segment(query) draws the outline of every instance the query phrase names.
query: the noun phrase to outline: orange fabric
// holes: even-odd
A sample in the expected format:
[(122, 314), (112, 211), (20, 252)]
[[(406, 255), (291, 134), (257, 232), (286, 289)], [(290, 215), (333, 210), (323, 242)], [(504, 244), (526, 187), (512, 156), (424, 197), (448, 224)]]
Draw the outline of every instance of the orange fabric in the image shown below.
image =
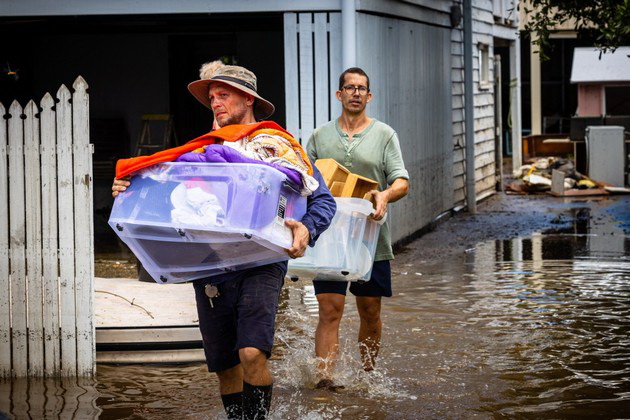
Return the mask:
[(236, 141), (250, 135), (258, 130), (267, 129), (277, 130), (279, 135), (285, 138), (290, 138), (293, 144), (297, 145), (297, 149), (303, 154), (304, 150), (290, 134), (276, 123), (271, 121), (264, 121), (254, 124), (240, 124), (230, 125), (208, 133), (188, 142), (181, 146), (157, 152), (149, 156), (142, 156), (131, 158), (118, 160), (116, 167), (116, 178), (119, 179), (139, 170), (153, 165), (158, 163), (175, 161), (181, 155), (209, 144), (214, 144), (218, 141)]

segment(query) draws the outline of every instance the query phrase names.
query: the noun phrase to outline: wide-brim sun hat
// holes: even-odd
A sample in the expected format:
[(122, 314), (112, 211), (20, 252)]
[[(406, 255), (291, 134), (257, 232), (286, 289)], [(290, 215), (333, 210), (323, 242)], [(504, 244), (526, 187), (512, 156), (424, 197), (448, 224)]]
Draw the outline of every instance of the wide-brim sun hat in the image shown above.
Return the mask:
[(200, 80), (192, 82), (188, 85), (188, 89), (194, 97), (206, 107), (212, 109), (208, 95), (210, 83), (217, 82), (221, 82), (253, 96), (255, 100), (253, 112), (254, 116), (257, 120), (264, 120), (274, 113), (275, 109), (273, 104), (260, 96), (257, 92), (257, 79), (254, 73), (244, 67), (232, 65), (226, 65), (218, 60), (213, 62), (203, 64), (200, 70)]

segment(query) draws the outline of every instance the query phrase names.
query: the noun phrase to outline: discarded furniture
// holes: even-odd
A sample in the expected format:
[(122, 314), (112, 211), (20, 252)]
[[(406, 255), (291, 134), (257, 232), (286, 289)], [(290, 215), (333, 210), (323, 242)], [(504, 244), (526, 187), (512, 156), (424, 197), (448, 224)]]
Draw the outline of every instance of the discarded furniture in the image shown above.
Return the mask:
[(575, 144), (571, 142), (566, 134), (542, 134), (538, 135), (523, 136), (523, 157), (524, 161), (536, 157), (554, 156), (567, 158), (575, 155)]

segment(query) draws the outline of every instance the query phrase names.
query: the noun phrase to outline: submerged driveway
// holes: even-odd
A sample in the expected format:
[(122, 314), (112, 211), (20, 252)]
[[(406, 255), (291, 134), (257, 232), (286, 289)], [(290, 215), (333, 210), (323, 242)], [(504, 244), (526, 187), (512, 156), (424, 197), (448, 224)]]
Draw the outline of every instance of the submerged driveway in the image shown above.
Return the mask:
[[(353, 298), (347, 300), (340, 336), (340, 358), (335, 382), (345, 385), (345, 391), (337, 393), (315, 389), (314, 331), (317, 324), (317, 304), (309, 279), (285, 283), (278, 317), (276, 346), (271, 362), (275, 380), (271, 419), (390, 419), (498, 417), (520, 418), (627, 417), (630, 405), (630, 195), (574, 200), (544, 196), (507, 196), (499, 194), (478, 205), (478, 214), (457, 213), (399, 251), (393, 265), (394, 297), (383, 300), (383, 342), (375, 372), (362, 371), (357, 348), (358, 316)], [(47, 401), (58, 401), (56, 406), (84, 414), (82, 418), (160, 419), (165, 418), (224, 418), (215, 376), (208, 373), (203, 363), (180, 365), (98, 365), (97, 382), (76, 384), (51, 380), (38, 388), (18, 380), (0, 385), (0, 411), (18, 417), (54, 410)], [(145, 295), (134, 309), (142, 316), (180, 312), (187, 303), (168, 300), (147, 301)], [(122, 298), (106, 293), (116, 303)], [(24, 389), (42, 390), (25, 394)]]

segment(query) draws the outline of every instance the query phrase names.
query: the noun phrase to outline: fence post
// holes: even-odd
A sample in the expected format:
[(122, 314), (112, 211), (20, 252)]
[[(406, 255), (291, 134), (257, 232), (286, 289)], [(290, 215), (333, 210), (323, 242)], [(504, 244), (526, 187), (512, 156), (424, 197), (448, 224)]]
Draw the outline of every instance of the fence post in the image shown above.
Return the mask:
[(72, 149), (72, 129), (70, 101), (70, 93), (67, 86), (63, 85), (58, 89), (57, 96), (58, 102), (56, 106), (57, 130), (57, 159), (59, 163), (57, 176), (59, 237), (60, 301), (61, 367), (61, 376), (68, 376), (76, 374), (76, 360), (77, 356), (76, 343), (76, 326), (75, 322), (76, 314), (75, 292), (74, 239), (74, 207)]
[(27, 376), (27, 320), (25, 246), (25, 212), (24, 179), (24, 161), (22, 108), (17, 101), (13, 101), (9, 110), (11, 117), (9, 121), (9, 140), (8, 144), (10, 168), (9, 175), (9, 215), (10, 251), (11, 311), (11, 335), (13, 375), (18, 376)]
[(27, 297), (28, 363), (28, 376), (43, 376), (44, 364), (43, 341), (43, 309), (42, 276), (41, 208), (40, 155), (40, 131), (37, 105), (31, 99), (25, 109), (24, 132), (25, 193), (26, 222), (26, 263)]
[(0, 103), (0, 376), (5, 378), (11, 376), (10, 305), (9, 282), (9, 246), (8, 201), (8, 178), (7, 155), (7, 123), (4, 117), (6, 113), (4, 106)]
[(60, 374), (60, 348), (59, 293), (58, 247), (57, 192), (56, 120), (53, 108), (55, 104), (54, 100), (50, 94), (46, 93), (40, 102), (42, 110), (40, 115), (41, 133), (41, 165), (42, 189), (41, 193), (42, 205), (42, 245), (43, 283), (44, 297), (43, 306), (44, 322), (43, 326), (44, 334), (45, 369), (45, 375), (49, 377)]
[(94, 292), (93, 281), (93, 229), (92, 218), (93, 210), (91, 185), (92, 181), (92, 150), (89, 140), (89, 100), (87, 92), (88, 85), (80, 75), (73, 84), (74, 92), (72, 98), (73, 125), (74, 183), (75, 265), (76, 293), (77, 351), (77, 372), (79, 376), (92, 376), (95, 372), (95, 329), (93, 321), (93, 296)]

